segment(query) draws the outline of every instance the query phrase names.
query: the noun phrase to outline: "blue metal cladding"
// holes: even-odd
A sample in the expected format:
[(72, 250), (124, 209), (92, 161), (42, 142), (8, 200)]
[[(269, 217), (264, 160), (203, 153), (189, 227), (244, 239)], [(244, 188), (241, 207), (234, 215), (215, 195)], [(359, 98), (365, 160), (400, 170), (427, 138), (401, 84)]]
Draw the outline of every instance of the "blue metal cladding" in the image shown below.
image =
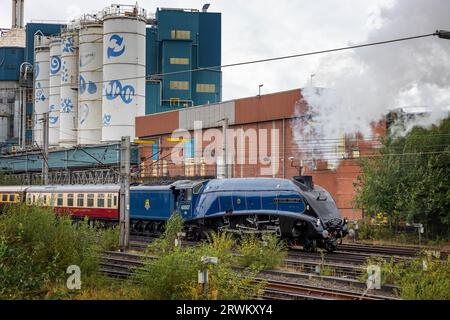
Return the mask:
[[(175, 9), (159, 9), (156, 13), (157, 27), (147, 28), (147, 75), (194, 69), (201, 67), (219, 66), (221, 62), (221, 14), (179, 10)], [(146, 98), (146, 114), (149, 114), (182, 108), (188, 106), (199, 105), (221, 101), (222, 97), (222, 81), (220, 69), (216, 71), (205, 71), (164, 76), (161, 90), (158, 94), (162, 93), (161, 101), (155, 104), (156, 88), (147, 85), (147, 94), (151, 94), (152, 98)], [(215, 85), (215, 92), (197, 92), (197, 84)], [(170, 81), (183, 82), (189, 82), (188, 90), (171, 88)], [(189, 58), (189, 64), (170, 64), (170, 58)], [(176, 102), (178, 98), (180, 102)]]
[(145, 109), (146, 114), (151, 114), (156, 113), (162, 111), (160, 110), (161, 90), (161, 83), (157, 81), (147, 81), (146, 84), (146, 95), (145, 99), (146, 103), (146, 111)]
[[(219, 102), (222, 100), (222, 73), (214, 71), (197, 71), (193, 73), (192, 101), (193, 99), (196, 105), (200, 105)], [(197, 84), (215, 84), (215, 92), (197, 92)]]
[(153, 161), (157, 161), (159, 157), (159, 147), (157, 143), (155, 143), (154, 145), (153, 143), (152, 150), (152, 159)]
[[(162, 72), (165, 73), (177, 72), (191, 69), (192, 67), (191, 63), (192, 59), (192, 43), (187, 41), (164, 41), (162, 44)], [(165, 75), (163, 78), (163, 100), (168, 101), (172, 98), (177, 98), (182, 101), (191, 100), (192, 76), (191, 72), (186, 72), (170, 75)], [(171, 58), (177, 58), (188, 59), (188, 64), (171, 64)], [(180, 82), (187, 83), (187, 89), (183, 87), (178, 89), (171, 88), (171, 82), (178, 82), (181, 86)]]
[(196, 140), (192, 139), (189, 141), (184, 143), (184, 158), (194, 158), (195, 152), (195, 141)]
[(155, 75), (153, 74), (159, 73), (158, 60), (158, 55), (159, 55), (157, 38), (158, 36), (158, 30), (155, 28), (147, 28), (146, 31), (146, 76)]
[(200, 13), (199, 26), (199, 67), (213, 67), (221, 65), (221, 13)]
[[(85, 147), (81, 150), (73, 149), (50, 151), (48, 161), (50, 170), (73, 169), (98, 166), (102, 164), (108, 166), (118, 166), (120, 162), (119, 144), (112, 144), (110, 145), (105, 145)], [(27, 154), (13, 155), (0, 157), (0, 170), (10, 170), (13, 172), (25, 172), (29, 171), (40, 172), (42, 169), (42, 153), (29, 153)], [(137, 147), (132, 147), (130, 158), (132, 166), (139, 163), (139, 151)], [(101, 163), (97, 162), (94, 158), (98, 159)]]
[(172, 30), (186, 31), (190, 31), (191, 36), (189, 40), (197, 42), (197, 35), (199, 32), (199, 12), (189, 12), (177, 10), (158, 10), (156, 13), (156, 18), (158, 22), (158, 40), (167, 40), (172, 39)]
[(30, 62), (28, 63), (34, 64), (34, 36), (37, 32), (39, 34), (41, 33), (46, 36), (48, 36), (60, 34), (61, 28), (65, 26), (64, 24), (60, 24), (38, 23), (28, 23), (26, 26), (26, 46), (25, 61)]
[(10, 47), (2, 47), (0, 50), (0, 81), (18, 81), (20, 77), (20, 66), (24, 61), (24, 56), (25, 50), (24, 48)]
[(130, 205), (131, 219), (136, 220), (166, 220), (170, 217), (174, 210), (174, 206), (175, 202), (172, 190), (167, 186), (161, 186), (159, 187), (132, 187), (130, 191)]

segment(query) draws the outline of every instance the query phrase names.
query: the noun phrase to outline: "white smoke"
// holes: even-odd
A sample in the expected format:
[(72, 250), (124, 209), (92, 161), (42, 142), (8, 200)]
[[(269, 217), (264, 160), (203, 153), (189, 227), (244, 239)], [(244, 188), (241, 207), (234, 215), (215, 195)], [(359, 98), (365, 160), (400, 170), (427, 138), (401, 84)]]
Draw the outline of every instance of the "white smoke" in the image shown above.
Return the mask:
[[(403, 107), (425, 107), (430, 113), (427, 118), (408, 125), (404, 134), (415, 125), (427, 126), (438, 123), (448, 116), (448, 111), (443, 111), (442, 106), (450, 105), (450, 41), (436, 37), (429, 37), (359, 49), (348, 53), (327, 55), (323, 58), (319, 72), (325, 80), (325, 86), (333, 89), (319, 90), (309, 87), (302, 91), (303, 99), (307, 102), (312, 119), (306, 122), (299, 103), (296, 114), (299, 118), (293, 126), (294, 137), (300, 150), (302, 159), (307, 160), (314, 158), (331, 158), (327, 153), (337, 148), (329, 148), (332, 141), (336, 142), (344, 134), (353, 134), (358, 132), (368, 138), (374, 135), (371, 124), (381, 121), (391, 110)], [(438, 29), (450, 30), (450, 0), (396, 0), (388, 7), (381, 7), (372, 11), (368, 19), (371, 29), (365, 42), (369, 43), (392, 39), (432, 33)]]

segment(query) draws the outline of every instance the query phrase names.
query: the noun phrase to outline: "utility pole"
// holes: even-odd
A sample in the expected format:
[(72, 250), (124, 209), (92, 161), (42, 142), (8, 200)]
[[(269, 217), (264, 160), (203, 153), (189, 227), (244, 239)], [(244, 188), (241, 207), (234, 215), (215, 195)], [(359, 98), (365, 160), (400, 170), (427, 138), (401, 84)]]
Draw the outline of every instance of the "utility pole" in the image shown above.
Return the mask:
[(46, 185), (48, 184), (49, 176), (48, 158), (49, 136), (49, 113), (47, 112), (43, 114), (42, 124), (43, 126), (43, 153), (44, 157), (43, 159), (42, 168), (43, 184)]
[(120, 250), (123, 251), (129, 247), (130, 221), (129, 209), (130, 199), (130, 137), (126, 136), (121, 138), (120, 155)]
[(228, 128), (229, 120), (228, 118), (224, 118), (223, 121), (222, 129), (223, 139), (223, 163), (224, 177), (225, 179), (228, 178), (228, 173), (227, 154), (227, 132)]

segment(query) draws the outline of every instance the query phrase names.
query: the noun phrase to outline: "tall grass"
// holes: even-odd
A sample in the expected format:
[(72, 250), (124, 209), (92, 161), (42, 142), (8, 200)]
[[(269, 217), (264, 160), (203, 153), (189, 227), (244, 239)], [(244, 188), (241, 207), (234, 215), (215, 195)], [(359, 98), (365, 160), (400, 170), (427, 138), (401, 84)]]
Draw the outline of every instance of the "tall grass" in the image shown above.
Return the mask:
[(62, 294), (61, 298), (65, 294), (60, 292), (56, 293), (55, 288), (64, 287), (67, 275), (66, 271), (69, 265), (76, 265), (80, 267), (82, 279), (89, 278), (97, 273), (99, 265), (99, 252), (111, 246), (115, 230), (104, 232), (99, 229), (90, 227), (86, 221), (82, 221), (77, 224), (73, 224), (69, 216), (55, 216), (54, 212), (46, 208), (22, 205), (7, 208), (0, 218), (0, 298), (9, 299), (19, 299), (52, 298), (53, 294)]
[[(241, 300), (248, 299), (258, 296), (264, 283), (255, 281), (255, 277), (259, 270), (252, 268), (248, 268), (242, 272), (234, 270), (235, 258), (232, 251), (235, 243), (231, 236), (225, 234), (213, 233), (209, 235), (209, 241), (194, 247), (182, 247), (174, 245), (174, 236), (183, 228), (179, 218), (176, 213), (167, 223), (165, 235), (149, 246), (148, 251), (159, 258), (155, 259), (144, 258), (144, 267), (134, 270), (133, 280), (138, 283), (143, 299), (167, 299), (171, 300), (186, 299), (237, 299)], [(198, 272), (208, 268), (209, 276), (208, 292), (204, 292), (202, 284), (198, 284)], [(206, 256), (218, 258), (218, 263), (205, 265), (201, 259)]]
[[(378, 265), (381, 269), (381, 280), (382, 284), (395, 284), (399, 286), (397, 293), (401, 298), (409, 300), (450, 300), (450, 261), (444, 261), (424, 254), (410, 261), (402, 262), (398, 262), (393, 259), (386, 261), (381, 258), (373, 258), (368, 260), (367, 265)], [(363, 275), (361, 280), (366, 280), (368, 275)]]
[(240, 255), (239, 262), (243, 267), (251, 267), (259, 269), (273, 269), (281, 264), (288, 254), (284, 242), (274, 235), (268, 234), (270, 235), (265, 235), (261, 238), (254, 235), (246, 235), (242, 237), (238, 251)]

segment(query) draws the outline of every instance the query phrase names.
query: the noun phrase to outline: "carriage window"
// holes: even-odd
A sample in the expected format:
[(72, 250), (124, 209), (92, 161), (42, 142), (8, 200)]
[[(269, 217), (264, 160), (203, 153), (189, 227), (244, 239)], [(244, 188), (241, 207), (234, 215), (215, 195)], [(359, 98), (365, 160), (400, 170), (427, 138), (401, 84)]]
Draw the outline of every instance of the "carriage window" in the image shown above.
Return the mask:
[(3, 194), (2, 197), (2, 202), (7, 202), (8, 198), (8, 195), (7, 194)]
[(12, 193), (10, 196), (9, 194), (9, 201), (11, 202), (15, 202), (15, 197)]
[(114, 199), (114, 207), (118, 206), (117, 205), (117, 197), (115, 194)]
[(110, 208), (112, 207), (112, 194), (108, 194), (107, 197), (107, 207)]
[(105, 195), (103, 194), (98, 194), (97, 197), (97, 207), (102, 208), (105, 206)]
[(87, 206), (90, 207), (94, 207), (94, 194), (88, 194), (87, 197)]
[(63, 194), (58, 194), (57, 199), (57, 206), (63, 206)]
[(74, 194), (68, 194), (67, 199), (67, 206), (72, 207), (74, 206)]
[(55, 205), (55, 199), (56, 195), (53, 193), (51, 194), (49, 200), (50, 198), (50, 206), (54, 207)]
[(35, 203), (36, 201), (36, 195), (33, 194), (33, 198), (32, 202)]
[(46, 205), (47, 203), (47, 195), (44, 195), (43, 198), (43, 205)]
[(77, 207), (84, 207), (84, 194), (78, 194), (77, 197)]

